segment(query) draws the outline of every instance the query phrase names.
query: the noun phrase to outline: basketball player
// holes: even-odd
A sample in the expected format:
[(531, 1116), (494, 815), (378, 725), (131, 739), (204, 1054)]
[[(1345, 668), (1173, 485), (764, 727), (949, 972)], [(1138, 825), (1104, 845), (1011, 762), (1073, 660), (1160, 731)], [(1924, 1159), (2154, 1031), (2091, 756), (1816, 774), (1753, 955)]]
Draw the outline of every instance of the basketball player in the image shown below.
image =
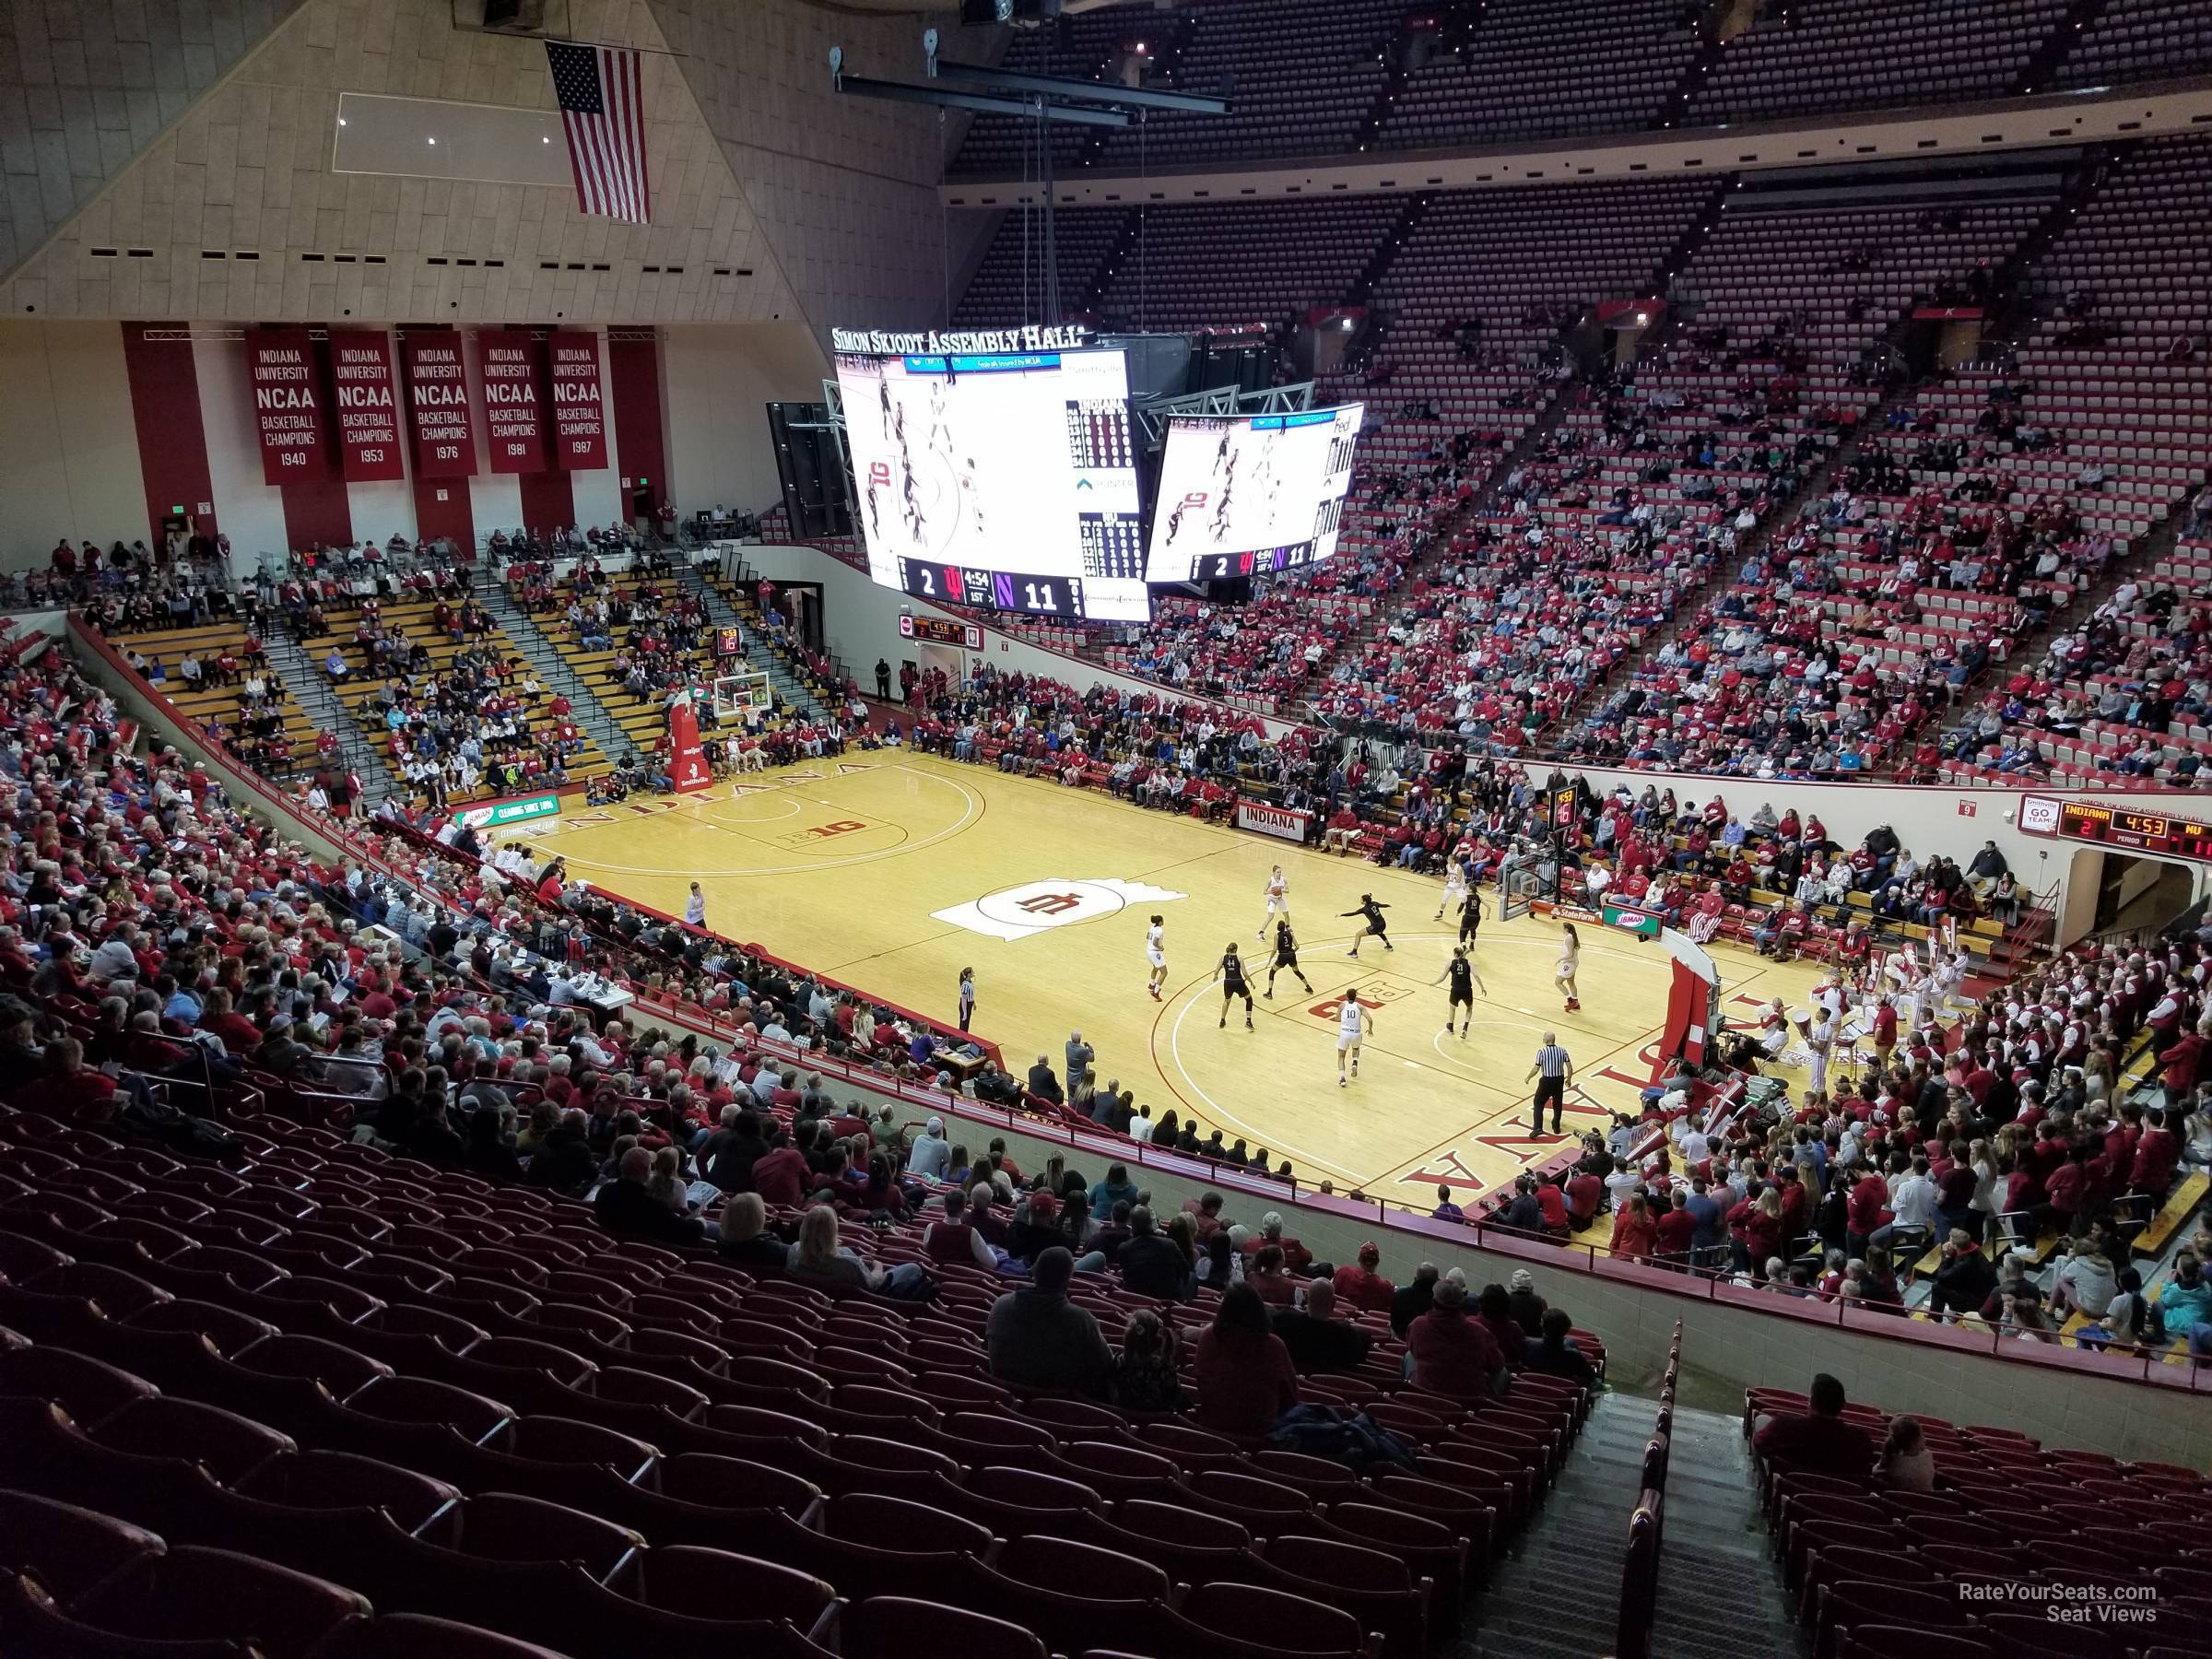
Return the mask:
[(975, 534), (979, 539), (985, 534), (982, 508), (975, 476), (975, 461), (971, 457), (966, 460), (959, 475), (959, 488), (971, 513)]
[(1297, 957), (1297, 942), (1288, 915), (1277, 924), (1274, 955), (1265, 995), (1272, 1000), (1274, 980), (1278, 972), (1287, 970), (1292, 972), (1310, 995), (1314, 989), (1302, 972)]
[(1161, 989), (1167, 975), (1167, 964), (1164, 949), (1164, 918), (1158, 913), (1150, 917), (1147, 936), (1146, 954), (1149, 966), (1148, 993), (1156, 1002), (1162, 1000)]
[(1279, 913), (1283, 922), (1288, 923), (1290, 915), (1288, 899), (1288, 880), (1282, 865), (1273, 865), (1265, 888), (1265, 908), (1261, 929), (1255, 933), (1255, 940), (1265, 942), (1267, 921)]
[(1565, 999), (1565, 1012), (1579, 1011), (1579, 992), (1576, 981), (1580, 951), (1579, 935), (1572, 923), (1562, 924), (1563, 933), (1561, 950), (1554, 978)]
[(1447, 860), (1444, 889), (1434, 920), (1441, 921), (1447, 910), (1454, 910), (1464, 905), (1468, 890), (1465, 867), (1463, 862), (1456, 858), (1451, 858)]
[(1218, 967), (1223, 992), (1223, 1006), (1218, 1029), (1224, 1028), (1231, 1002), (1241, 996), (1243, 1000), (1247, 1030), (1254, 1030), (1253, 1018), (1253, 1001), (1246, 976), (1245, 965), (1240, 956), (1238, 946), (1232, 941), (1227, 947)]
[(1374, 1028), (1374, 1019), (1359, 998), (1355, 988), (1345, 993), (1339, 1007), (1339, 1033), (1337, 1044), (1338, 1082), (1340, 1088), (1348, 1087), (1347, 1069), (1348, 1057), (1349, 1077), (1358, 1077), (1360, 1049), (1364, 1036)]
[(1462, 944), (1472, 945), (1476, 940), (1484, 912), (1483, 902), (1479, 890), (1470, 887), (1460, 907), (1459, 939)]
[(1347, 955), (1356, 959), (1359, 953), (1359, 945), (1366, 936), (1379, 937), (1387, 952), (1395, 949), (1387, 939), (1384, 920), (1382, 912), (1389, 908), (1388, 904), (1375, 900), (1371, 893), (1363, 893), (1360, 906), (1352, 912), (1341, 912), (1341, 916), (1364, 918), (1367, 925), (1355, 935), (1354, 943)]
[(1467, 946), (1462, 944), (1455, 947), (1441, 981), (1448, 975), (1450, 982), (1447, 1019), (1443, 1030), (1446, 1035), (1453, 1032), (1453, 1015), (1464, 1006), (1459, 1035), (1465, 1040), (1470, 1028), (1475, 992), (1478, 987), (1487, 997), (1487, 989), (1474, 971)]

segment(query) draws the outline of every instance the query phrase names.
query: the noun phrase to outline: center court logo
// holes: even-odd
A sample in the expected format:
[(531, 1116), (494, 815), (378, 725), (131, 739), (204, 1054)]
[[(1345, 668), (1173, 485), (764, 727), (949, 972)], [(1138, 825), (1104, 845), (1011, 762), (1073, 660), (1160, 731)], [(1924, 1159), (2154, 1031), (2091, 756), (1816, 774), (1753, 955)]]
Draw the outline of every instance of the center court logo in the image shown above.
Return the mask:
[(1056, 928), (1100, 920), (1116, 914), (1132, 904), (1170, 902), (1187, 895), (1137, 882), (1111, 879), (1074, 879), (1054, 877), (1029, 882), (984, 895), (976, 900), (933, 912), (933, 917), (994, 938), (1013, 942)]

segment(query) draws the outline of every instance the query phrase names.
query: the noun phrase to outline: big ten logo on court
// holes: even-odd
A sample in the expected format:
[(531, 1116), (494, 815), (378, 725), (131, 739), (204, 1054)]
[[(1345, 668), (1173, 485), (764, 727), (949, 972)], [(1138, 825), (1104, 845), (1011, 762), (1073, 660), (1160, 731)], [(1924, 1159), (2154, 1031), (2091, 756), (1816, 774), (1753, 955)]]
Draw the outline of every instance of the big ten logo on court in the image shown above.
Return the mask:
[[(1415, 994), (1413, 987), (1389, 982), (1373, 984), (1364, 984), (1355, 987), (1359, 1002), (1370, 1008), (1380, 1007)], [(1338, 1016), (1347, 994), (1337, 994), (1310, 1006), (1308, 1012), (1319, 1018), (1334, 1021)]]
[(1028, 882), (985, 895), (973, 901), (932, 913), (934, 917), (989, 936), (1011, 942), (1061, 927), (1103, 920), (1117, 915), (1135, 904), (1162, 903), (1183, 899), (1182, 894), (1142, 883), (1106, 878), (1050, 878)]
[(782, 833), (777, 838), (782, 844), (797, 846), (806, 845), (864, 831), (873, 827), (866, 819), (848, 818)]

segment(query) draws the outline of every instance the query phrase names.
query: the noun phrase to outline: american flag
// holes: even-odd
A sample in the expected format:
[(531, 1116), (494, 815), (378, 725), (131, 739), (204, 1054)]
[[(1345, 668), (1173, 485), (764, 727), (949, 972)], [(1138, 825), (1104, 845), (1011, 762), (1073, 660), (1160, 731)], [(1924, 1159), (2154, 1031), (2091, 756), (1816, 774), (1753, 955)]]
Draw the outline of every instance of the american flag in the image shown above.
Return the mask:
[(644, 142), (640, 53), (632, 50), (547, 41), (547, 49), (575, 177), (581, 211), (641, 224), (650, 222), (650, 201)]

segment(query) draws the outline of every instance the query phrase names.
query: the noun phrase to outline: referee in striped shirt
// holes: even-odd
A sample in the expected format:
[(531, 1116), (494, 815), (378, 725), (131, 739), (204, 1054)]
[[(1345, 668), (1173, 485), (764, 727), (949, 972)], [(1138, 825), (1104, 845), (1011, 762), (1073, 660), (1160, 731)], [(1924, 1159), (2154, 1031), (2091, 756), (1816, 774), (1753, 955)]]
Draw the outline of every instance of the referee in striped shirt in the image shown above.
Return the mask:
[(1542, 1117), (1547, 1100), (1552, 1109), (1552, 1134), (1561, 1134), (1564, 1091), (1573, 1077), (1573, 1063), (1566, 1051), (1557, 1044), (1555, 1032), (1546, 1031), (1526, 1079), (1537, 1080), (1534, 1100), (1533, 1133), (1543, 1133)]

